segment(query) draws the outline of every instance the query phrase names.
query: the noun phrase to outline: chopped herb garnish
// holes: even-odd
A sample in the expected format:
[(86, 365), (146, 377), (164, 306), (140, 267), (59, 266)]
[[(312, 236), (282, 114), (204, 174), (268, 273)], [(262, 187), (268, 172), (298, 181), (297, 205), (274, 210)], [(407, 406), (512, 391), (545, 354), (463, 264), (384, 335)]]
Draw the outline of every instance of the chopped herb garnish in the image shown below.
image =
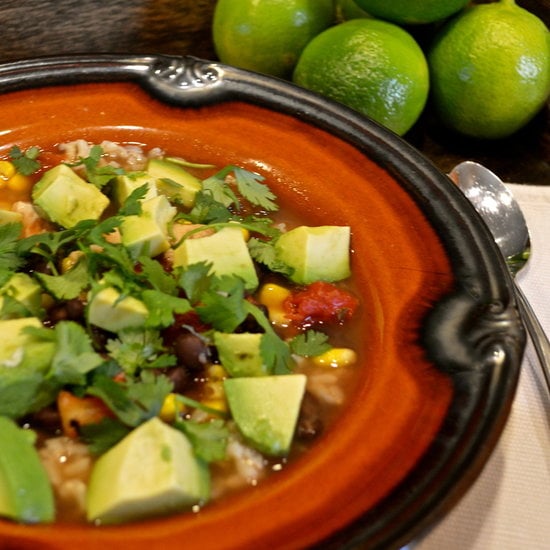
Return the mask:
[(309, 330), (296, 336), (289, 342), (290, 347), (293, 353), (305, 357), (310, 357), (320, 355), (330, 350), (331, 346), (328, 341), (328, 336), (322, 332), (313, 330)]
[(38, 171), (41, 167), (41, 163), (37, 160), (40, 154), (40, 150), (39, 147), (33, 146), (24, 151), (22, 151), (18, 146), (14, 146), (10, 149), (9, 156), (18, 173), (26, 176), (31, 175)]

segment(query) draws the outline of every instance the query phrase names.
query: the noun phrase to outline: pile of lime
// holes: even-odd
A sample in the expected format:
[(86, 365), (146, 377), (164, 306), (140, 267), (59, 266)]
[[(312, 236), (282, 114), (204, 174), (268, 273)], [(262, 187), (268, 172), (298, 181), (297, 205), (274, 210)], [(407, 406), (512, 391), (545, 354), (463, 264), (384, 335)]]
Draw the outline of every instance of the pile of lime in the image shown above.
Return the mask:
[[(409, 131), (429, 104), (443, 124), (460, 134), (483, 139), (504, 138), (518, 131), (542, 109), (550, 96), (550, 33), (543, 21), (511, 0), (477, 3), (466, 0), (293, 0), (218, 0), (215, 8), (212, 33), (217, 56), (224, 63), (290, 80), (296, 84), (351, 107), (401, 135)], [(420, 43), (416, 38), (420, 29), (429, 31), (430, 40)]]

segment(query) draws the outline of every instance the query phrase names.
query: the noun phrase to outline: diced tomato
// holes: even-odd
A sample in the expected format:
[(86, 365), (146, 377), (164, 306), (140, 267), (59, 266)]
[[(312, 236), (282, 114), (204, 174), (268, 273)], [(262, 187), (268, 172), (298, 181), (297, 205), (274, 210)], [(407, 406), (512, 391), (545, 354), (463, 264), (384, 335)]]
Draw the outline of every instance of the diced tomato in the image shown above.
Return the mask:
[(309, 324), (333, 322), (340, 323), (352, 317), (359, 303), (355, 296), (331, 283), (319, 281), (311, 284), (304, 288), (293, 293), (285, 299), (283, 306), (286, 315), (291, 321), (301, 324)]
[(62, 391), (58, 394), (57, 403), (64, 435), (74, 438), (78, 436), (78, 428), (83, 425), (96, 424), (108, 417), (113, 417), (113, 414), (103, 401), (96, 397), (92, 396), (78, 397), (67, 391)]

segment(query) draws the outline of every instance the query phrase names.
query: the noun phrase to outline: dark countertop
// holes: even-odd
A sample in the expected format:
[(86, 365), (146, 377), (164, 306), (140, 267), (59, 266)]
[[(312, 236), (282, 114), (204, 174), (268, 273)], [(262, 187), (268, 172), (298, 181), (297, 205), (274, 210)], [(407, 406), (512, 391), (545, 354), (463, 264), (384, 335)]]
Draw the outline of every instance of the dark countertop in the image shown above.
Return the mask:
[[(81, 53), (159, 53), (181, 55), (193, 55), (207, 59), (216, 59), (209, 31), (215, 0), (192, 0), (176, 2), (172, 0), (118, 0), (102, 3), (92, 0), (59, 0), (53, 3), (48, 0), (3, 0), (0, 15), (2, 38), (0, 45), (0, 62), (42, 55)], [(422, 151), (443, 171), (448, 171), (457, 163), (466, 159), (476, 160), (483, 163), (509, 182), (550, 185), (550, 101), (543, 110), (529, 125), (508, 139), (482, 142), (457, 136), (440, 127), (428, 108), (420, 120), (405, 138)], [(550, 27), (550, 0), (517, 0), (518, 4), (535, 13)]]

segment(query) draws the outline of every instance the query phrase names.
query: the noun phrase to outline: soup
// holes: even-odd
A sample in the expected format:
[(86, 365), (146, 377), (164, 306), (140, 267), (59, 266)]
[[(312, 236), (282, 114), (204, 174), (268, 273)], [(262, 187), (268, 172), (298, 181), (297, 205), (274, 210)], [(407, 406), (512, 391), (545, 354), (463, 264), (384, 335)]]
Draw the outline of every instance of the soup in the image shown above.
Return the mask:
[(61, 145), (56, 152), (14, 148), (3, 162), (2, 221), (0, 232), (7, 254), (0, 273), (0, 327), (6, 336), (0, 351), (0, 374), (4, 379), (0, 393), (0, 414), (37, 435), (35, 447), (50, 486), (55, 508), (36, 500), (45, 513), (36, 515), (0, 510), (13, 520), (118, 523), (185, 510), (192, 513), (232, 492), (258, 485), (267, 476), (278, 475), (288, 462), (308, 451), (344, 405), (356, 379), (358, 302), (350, 271), (350, 227), (329, 225), (312, 227), (286, 204), (280, 205), (262, 175), (233, 166), (198, 165), (157, 148), (107, 142), (96, 145), (81, 140)]

